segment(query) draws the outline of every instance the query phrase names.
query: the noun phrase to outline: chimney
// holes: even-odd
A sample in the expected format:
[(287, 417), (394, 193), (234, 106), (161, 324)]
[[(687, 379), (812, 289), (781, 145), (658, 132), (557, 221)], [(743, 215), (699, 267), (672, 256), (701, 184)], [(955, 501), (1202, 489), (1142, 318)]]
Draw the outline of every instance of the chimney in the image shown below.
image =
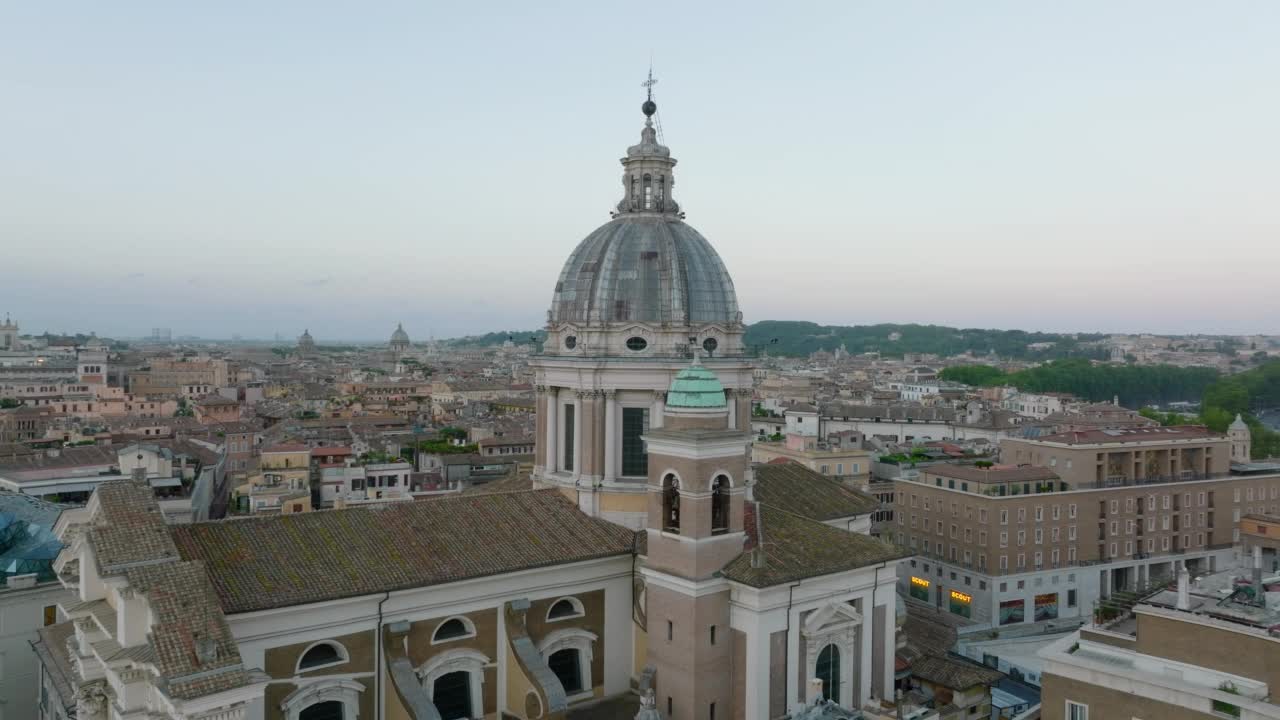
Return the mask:
[(1190, 580), (1189, 573), (1184, 562), (1180, 562), (1177, 577), (1177, 610), (1189, 611), (1189, 584)]
[(1254, 591), (1254, 602), (1260, 606), (1265, 606), (1265, 589), (1262, 583), (1262, 547), (1256, 544), (1253, 549), (1252, 584)]

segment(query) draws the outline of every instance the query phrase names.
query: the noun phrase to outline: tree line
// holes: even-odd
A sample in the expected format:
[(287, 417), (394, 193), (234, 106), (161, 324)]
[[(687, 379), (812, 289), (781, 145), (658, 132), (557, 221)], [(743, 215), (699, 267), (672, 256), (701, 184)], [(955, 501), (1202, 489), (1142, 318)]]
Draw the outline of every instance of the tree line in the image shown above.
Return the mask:
[(1064, 392), (1094, 402), (1110, 401), (1118, 396), (1121, 404), (1127, 407), (1139, 407), (1183, 401), (1193, 402), (1201, 398), (1207, 388), (1219, 378), (1219, 373), (1212, 368), (1180, 367), (1169, 365), (1130, 365), (1096, 364), (1084, 359), (1064, 359), (1012, 373), (987, 365), (958, 366), (944, 369), (940, 374), (940, 378), (977, 386), (1009, 385), (1025, 392)]

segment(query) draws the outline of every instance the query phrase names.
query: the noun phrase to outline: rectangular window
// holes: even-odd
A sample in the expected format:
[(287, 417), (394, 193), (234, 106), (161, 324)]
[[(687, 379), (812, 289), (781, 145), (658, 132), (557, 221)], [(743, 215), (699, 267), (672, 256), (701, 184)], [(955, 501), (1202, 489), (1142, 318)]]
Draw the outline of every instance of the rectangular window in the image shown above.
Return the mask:
[(1056, 619), (1058, 616), (1058, 597), (1057, 593), (1048, 593), (1035, 596), (1035, 610), (1034, 617), (1035, 621), (1040, 621)]
[(716, 625), (711, 625), (709, 629), (709, 635), (710, 645), (716, 645)]
[(1024, 622), (1025, 610), (1025, 601), (1021, 599), (1002, 601), (999, 606), (999, 625), (1006, 625)]
[(649, 429), (649, 410), (645, 408), (622, 408), (622, 476), (647, 476), (648, 472), (647, 461), (647, 456), (641, 436)]
[(1067, 592), (1067, 604), (1069, 608), (1074, 608), (1077, 604), (1077, 589), (1069, 589)]
[(1073, 518), (1073, 519), (1077, 517), (1077, 505), (1073, 503), (1068, 506), (1068, 514), (1069, 518)]
[(669, 620), (667, 622), (667, 638), (668, 642), (673, 641), (673, 621)]
[(571, 404), (566, 404), (563, 408), (564, 446), (564, 457), (562, 466), (566, 471), (574, 471), (575, 414), (574, 416), (575, 406)]
[(1066, 702), (1066, 720), (1088, 720), (1088, 706), (1068, 700)]
[(43, 607), (43, 625), (47, 627), (56, 623), (57, 621), (57, 609), (56, 605), (51, 605)]

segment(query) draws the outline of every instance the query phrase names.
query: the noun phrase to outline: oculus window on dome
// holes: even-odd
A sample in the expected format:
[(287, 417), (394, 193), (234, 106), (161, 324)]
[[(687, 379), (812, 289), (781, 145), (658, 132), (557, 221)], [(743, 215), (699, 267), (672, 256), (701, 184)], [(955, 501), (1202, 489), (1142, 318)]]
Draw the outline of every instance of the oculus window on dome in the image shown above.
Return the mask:
[(573, 350), (577, 345), (577, 340), (576, 336), (571, 335), (564, 338), (564, 344), (566, 349)]
[(718, 347), (718, 341), (714, 338), (706, 338), (701, 345), (703, 349), (708, 355), (712, 355)]
[(627, 339), (626, 346), (631, 351), (637, 352), (645, 350), (648, 346), (648, 342), (642, 337), (634, 336)]

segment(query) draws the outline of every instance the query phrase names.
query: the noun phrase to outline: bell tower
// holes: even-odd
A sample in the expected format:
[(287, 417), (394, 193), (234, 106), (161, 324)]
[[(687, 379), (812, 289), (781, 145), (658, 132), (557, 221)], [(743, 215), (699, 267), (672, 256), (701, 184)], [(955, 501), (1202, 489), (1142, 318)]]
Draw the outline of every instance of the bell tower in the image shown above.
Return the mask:
[(648, 550), (645, 568), (648, 634), (648, 663), (656, 669), (655, 694), (657, 710), (668, 720), (698, 720), (733, 717), (732, 669), (729, 586), (717, 572), (744, 551), (744, 510), (749, 432), (731, 427), (724, 388), (715, 375), (695, 358), (692, 364), (679, 372), (668, 390), (662, 427), (645, 433), (649, 459), (647, 540)]
[(1235, 463), (1249, 463), (1251, 459), (1251, 432), (1248, 425), (1239, 413), (1228, 428), (1227, 433), (1231, 443), (1230, 462)]

